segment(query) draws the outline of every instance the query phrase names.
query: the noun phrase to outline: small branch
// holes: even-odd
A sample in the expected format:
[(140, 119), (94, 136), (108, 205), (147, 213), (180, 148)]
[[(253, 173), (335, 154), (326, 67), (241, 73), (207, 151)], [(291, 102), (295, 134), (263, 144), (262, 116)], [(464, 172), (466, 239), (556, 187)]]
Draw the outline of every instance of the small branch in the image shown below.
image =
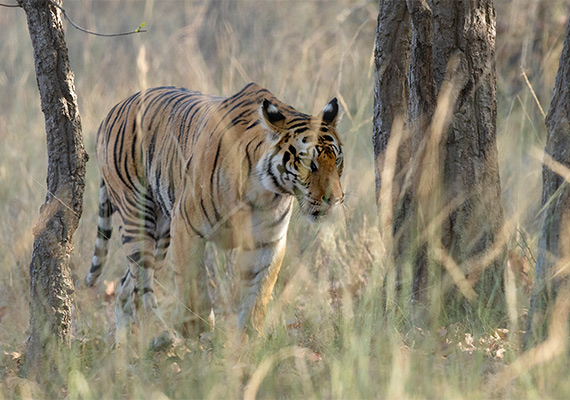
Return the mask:
[(2, 7), (15, 8), (20, 8), (22, 7), (18, 4), (6, 4), (0, 3), (1, 8)]
[(538, 107), (544, 119), (545, 117), (546, 119), (546, 115), (543, 109), (535, 92), (530, 82), (529, 81), (527, 76), (523, 67), (521, 65), (522, 76), (523, 76), (526, 83), (529, 88)]
[(146, 32), (147, 31), (142, 29), (146, 23), (142, 23), (135, 31), (127, 32), (112, 34), (104, 34), (91, 31), (81, 27), (72, 21), (67, 15), (65, 9), (58, 4), (51, 0), (48, 0), (50, 4), (58, 8), (62, 13), (64, 17), (72, 26), (81, 31), (92, 35), (104, 37), (111, 37), (124, 36), (133, 34)]

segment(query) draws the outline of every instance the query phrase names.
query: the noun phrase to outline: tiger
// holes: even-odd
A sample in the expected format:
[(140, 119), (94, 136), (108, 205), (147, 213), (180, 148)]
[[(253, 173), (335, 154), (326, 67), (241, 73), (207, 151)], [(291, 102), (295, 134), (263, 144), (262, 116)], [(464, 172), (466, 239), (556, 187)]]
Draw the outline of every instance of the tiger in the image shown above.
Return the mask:
[(207, 270), (204, 263), (205, 244), (210, 241), (223, 250), (237, 249), (236, 273), (240, 293), (237, 308), (237, 329), (247, 334), (258, 334), (285, 254), (287, 233), (295, 198), (298, 202), (300, 213), (312, 222), (323, 219), (334, 206), (344, 203), (344, 193), (340, 182), (344, 161), (341, 142), (337, 130), (338, 102), (335, 97), (315, 116), (304, 114), (277, 99), (271, 92), (255, 83), (250, 83), (231, 97), (225, 98), (177, 87), (157, 87), (138, 92), (114, 106), (100, 125), (97, 135), (96, 154), (100, 175), (98, 228), (91, 268), (85, 279), (86, 286), (93, 286), (101, 274), (108, 252), (108, 245), (112, 232), (112, 214), (118, 214), (122, 247), (127, 256), (128, 266), (120, 282), (115, 307), (116, 340), (121, 340), (130, 325), (136, 323), (141, 294), (144, 309), (157, 313), (158, 305), (154, 290), (154, 271), (161, 266), (169, 248), (175, 276), (177, 294), (182, 311), (178, 322), (186, 334), (213, 330), (215, 319), (207, 288)]

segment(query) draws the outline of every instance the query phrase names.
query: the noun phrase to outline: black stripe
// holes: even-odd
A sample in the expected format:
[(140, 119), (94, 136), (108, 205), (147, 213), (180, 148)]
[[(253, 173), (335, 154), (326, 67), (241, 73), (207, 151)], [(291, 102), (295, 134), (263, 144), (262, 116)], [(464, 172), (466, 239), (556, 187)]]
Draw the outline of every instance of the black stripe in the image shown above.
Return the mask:
[(150, 175), (150, 170), (151, 170), (154, 158), (156, 146), (156, 135), (151, 135), (151, 136), (147, 151), (147, 163), (146, 168), (147, 166), (147, 172), (146, 170), (147, 175)]
[(215, 218), (217, 222), (221, 220), (221, 216), (218, 211), (215, 200), (214, 195), (215, 188), (219, 186), (214, 184), (214, 178), (216, 174), (216, 169), (219, 157), (223, 137), (223, 133), (219, 140), (214, 161), (210, 178), (210, 198), (214, 212)]
[[(122, 118), (122, 116), (126, 109), (130, 108), (133, 102), (137, 100), (141, 93), (139, 92), (135, 94), (124, 100), (113, 107), (100, 127), (100, 132), (102, 128), (106, 133), (106, 142), (108, 145), (110, 138), (110, 134), (113, 132), (116, 122)], [(112, 123), (111, 121), (111, 117), (114, 117)]]
[(284, 213), (283, 213), (275, 220), (268, 226), (270, 227), (275, 227), (282, 223), (290, 213), (291, 211), (291, 206), (289, 205), (285, 211)]
[[(263, 248), (272, 247), (276, 246), (283, 238), (283, 236), (278, 239), (273, 241), (264, 242), (260, 242), (254, 243), (254, 247), (253, 249), (259, 249)], [(248, 249), (251, 250), (253, 250), (252, 249)]]
[[(136, 234), (136, 232), (130, 232), (124, 231), (121, 237), (122, 244), (139, 242), (145, 240), (146, 238), (144, 235)], [(146, 234), (146, 230), (144, 229), (139, 230), (144, 234)], [(127, 235), (127, 233), (133, 233), (133, 235)]]
[[(249, 90), (255, 83), (252, 82), (247, 85), (241, 90), (237, 93), (230, 97), (224, 101), (224, 108), (228, 107), (243, 97), (249, 94), (250, 94), (251, 90)], [(270, 93), (265, 89), (261, 89), (255, 93), (258, 100), (261, 96), (259, 95), (263, 94), (265, 95)]]
[(110, 201), (107, 200), (99, 205), (99, 211), (98, 216), (102, 218), (107, 218), (111, 217), (112, 213), (112, 209)]
[(148, 262), (145, 262), (145, 257), (152, 257), (154, 253), (147, 251), (137, 251), (133, 253), (131, 253), (128, 257), (129, 261), (138, 265), (139, 266), (145, 267), (146, 264), (148, 268)]
[(97, 233), (97, 238), (105, 239), (107, 240), (111, 238), (112, 234), (112, 228), (108, 229), (98, 228)]
[(272, 264), (266, 264), (268, 265), (263, 265), (258, 271), (254, 271), (250, 270), (242, 272), (241, 277), (242, 280), (254, 281), (257, 277), (260, 274), (266, 271), (271, 265)]
[(102, 267), (102, 265), (100, 264), (96, 264), (98, 265), (93, 264), (90, 269), (89, 273), (92, 274), (94, 274), (100, 271)]
[(267, 171), (267, 173), (273, 182), (276, 187), (276, 189), (282, 193), (289, 193), (286, 191), (282, 188), (277, 180), (277, 179), (273, 173), (270, 168)]
[(307, 125), (307, 122), (300, 122), (302, 123), (298, 123), (288, 126), (288, 127), (289, 130), (293, 130), (300, 127), (305, 127), (307, 129), (309, 129), (305, 126)]
[(251, 139), (246, 146), (245, 150), (247, 163), (247, 176), (250, 177), (252, 169), (252, 161), (251, 156), (249, 151), (249, 147), (252, 143)]
[(288, 121), (289, 125), (294, 124), (298, 122), (302, 122), (305, 124), (309, 122), (310, 121), (310, 117), (307, 115), (299, 113), (296, 113), (298, 114), (294, 117), (289, 119)]
[(139, 264), (143, 258), (144, 256), (144, 252), (140, 251), (136, 251), (138, 252), (131, 253), (128, 257), (129, 261), (135, 263), (135, 264)]
[(200, 203), (202, 211), (208, 221), (211, 227), (212, 226), (213, 228), (213, 224), (214, 225), (212, 221), (208, 215), (205, 208), (203, 196), (200, 200)]
[(256, 146), (254, 150), (254, 154), (256, 153), (258, 149), (261, 145), (262, 144), (265, 142), (263, 140), (259, 142), (257, 146)]
[(141, 124), (143, 124), (147, 112), (152, 112), (150, 121), (147, 128), (148, 131), (152, 130), (152, 128), (157, 118), (161, 121), (165, 109), (180, 96), (184, 96), (187, 94), (179, 92), (176, 88), (172, 87), (160, 93), (149, 102), (144, 104), (145, 108), (143, 114), (141, 118)]
[(198, 236), (203, 239), (206, 236), (199, 231), (199, 230), (194, 227), (190, 221), (190, 218), (188, 213), (185, 206), (184, 206), (182, 210), (185, 218), (185, 220), (192, 231)]
[(171, 209), (173, 204), (174, 204), (175, 199), (174, 188), (173, 179), (174, 181), (174, 162), (173, 157), (177, 157), (177, 155), (175, 151), (170, 152), (170, 154), (174, 156), (169, 159), (168, 171), (169, 175), (169, 180), (166, 193), (168, 197), (168, 207), (164, 209)]
[[(188, 147), (187, 146), (189, 137), (188, 133), (189, 129), (192, 125), (193, 120), (195, 115), (201, 110), (201, 107), (197, 107), (201, 104), (198, 98), (194, 97), (187, 99), (186, 109), (180, 111), (181, 119), (178, 135), (179, 143), (181, 143), (184, 137), (184, 148)], [(193, 133), (192, 140), (193, 145), (197, 139), (200, 133), (194, 129), (192, 132)]]
[(126, 280), (130, 273), (130, 271), (131, 270), (127, 269), (125, 274), (121, 279), (121, 286), (123, 286)]
[(258, 125), (260, 123), (259, 119), (258, 119), (254, 121), (245, 128), (246, 131), (251, 129)]

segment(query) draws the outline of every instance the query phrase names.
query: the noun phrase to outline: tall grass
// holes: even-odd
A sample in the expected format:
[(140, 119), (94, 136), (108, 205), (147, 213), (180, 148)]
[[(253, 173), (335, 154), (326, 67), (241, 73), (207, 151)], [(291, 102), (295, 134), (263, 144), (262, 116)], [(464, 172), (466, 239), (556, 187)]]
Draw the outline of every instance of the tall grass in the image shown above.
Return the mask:
[[(45, 194), (46, 155), (44, 127), (35, 80), (32, 54), (23, 10), (0, 8), (0, 296), (0, 397), (143, 398), (387, 398), (565, 398), (570, 397), (569, 360), (567, 352), (547, 357), (536, 368), (516, 369), (522, 353), (519, 343), (520, 327), (528, 306), (528, 291), (521, 283), (511, 286), (511, 324), (486, 330), (466, 323), (421, 330), (405, 323), (410, 316), (406, 306), (386, 307), (387, 252), (380, 234), (375, 200), (371, 126), (374, 77), (372, 60), (377, 11), (375, 1), (250, 1), (220, 2), (221, 18), (210, 10), (208, 1), (144, 0), (121, 1), (85, 0), (63, 4), (77, 24), (99, 32), (129, 31), (146, 21), (147, 34), (109, 39), (96, 38), (67, 27), (66, 37), (74, 71), (87, 151), (93, 156), (97, 126), (113, 104), (143, 87), (176, 85), (228, 97), (252, 80), (303, 112), (318, 112), (333, 96), (338, 96), (344, 112), (339, 127), (344, 144), (346, 207), (323, 224), (310, 225), (301, 217), (294, 218), (289, 232), (287, 253), (267, 315), (264, 334), (237, 351), (229, 330), (234, 316), (225, 294), (232, 290), (224, 254), (211, 252), (210, 259), (217, 290), (220, 327), (209, 340), (190, 339), (178, 342), (166, 352), (147, 350), (148, 341), (129, 349), (113, 349), (113, 286), (127, 265), (117, 237), (113, 238), (105, 271), (97, 288), (77, 290), (73, 344), (70, 353), (55, 362), (63, 378), (47, 391), (17, 375), (28, 327), (28, 270), (35, 217)], [(537, 241), (542, 166), (530, 151), (543, 148), (545, 132), (543, 120), (529, 86), (533, 88), (544, 110), (548, 108), (569, 8), (567, 1), (545, 1), (542, 8), (538, 1), (497, 2), (498, 144), (505, 216), (512, 224), (509, 246), (514, 264), (532, 272)], [(86, 275), (92, 254), (96, 228), (98, 175), (95, 161), (88, 164), (83, 218), (76, 233), (72, 264), (77, 283)], [(169, 265), (156, 274), (157, 294), (161, 308), (168, 317), (177, 303)], [(217, 46), (206, 50), (197, 39)], [(521, 75), (521, 65), (528, 77), (529, 85)]]

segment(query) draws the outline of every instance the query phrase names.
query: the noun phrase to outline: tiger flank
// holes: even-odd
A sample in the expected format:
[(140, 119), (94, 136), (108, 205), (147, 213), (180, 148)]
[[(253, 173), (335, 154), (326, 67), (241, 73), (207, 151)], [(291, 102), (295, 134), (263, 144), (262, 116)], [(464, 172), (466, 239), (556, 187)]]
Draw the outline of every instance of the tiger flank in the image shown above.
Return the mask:
[(180, 324), (189, 335), (214, 328), (212, 305), (208, 295), (204, 254), (206, 241), (211, 241), (224, 250), (239, 248), (236, 265), (240, 288), (238, 328), (245, 333), (256, 333), (260, 328), (285, 252), (287, 231), (295, 197), (299, 203), (300, 211), (313, 222), (327, 215), (332, 207), (343, 202), (344, 196), (340, 182), (343, 166), (343, 156), (336, 128), (338, 105), (336, 98), (329, 102), (317, 116), (306, 115), (283, 103), (268, 91), (254, 83), (250, 83), (232, 97), (222, 98), (174, 87), (159, 87), (137, 93), (114, 106), (99, 128), (97, 140), (97, 158), (101, 176), (98, 230), (92, 266), (86, 280), (88, 286), (93, 285), (102, 272), (112, 231), (111, 216), (115, 211), (119, 215), (121, 240), (129, 264), (121, 282), (115, 310), (118, 341), (136, 319), (138, 296), (141, 292), (144, 308), (157, 314), (157, 303), (153, 288), (153, 278), (172, 241), (172, 255), (179, 299), (185, 304), (180, 309)]

